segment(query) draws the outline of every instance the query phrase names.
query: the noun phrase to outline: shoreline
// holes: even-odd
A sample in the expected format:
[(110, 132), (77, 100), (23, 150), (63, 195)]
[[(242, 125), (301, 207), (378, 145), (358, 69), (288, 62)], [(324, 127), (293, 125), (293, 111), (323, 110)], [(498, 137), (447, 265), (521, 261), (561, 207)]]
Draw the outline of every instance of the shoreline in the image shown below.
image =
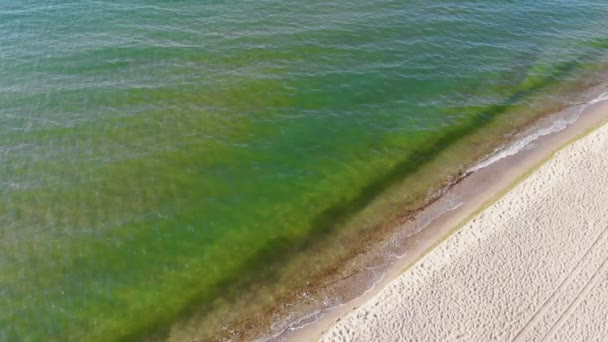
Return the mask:
[[(608, 84), (599, 84), (584, 94), (591, 94), (590, 98), (584, 103), (573, 104), (561, 111), (543, 116), (521, 132), (515, 134), (510, 143), (505, 145), (474, 166), (458, 180), (437, 200), (415, 216), (415, 223), (423, 223), (419, 229), (405, 237), (394, 237), (394, 243), (399, 244), (403, 253), (398, 256), (391, 265), (380, 271), (380, 279), (368, 279), (368, 284), (372, 284), (360, 295), (351, 300), (306, 316), (300, 319), (280, 333), (263, 339), (271, 341), (278, 340), (313, 341), (321, 337), (324, 332), (349, 313), (367, 302), (438, 245), (450, 237), (473, 216), (506, 193), (509, 188), (559, 149), (567, 145), (579, 136), (608, 119), (608, 112), (597, 108), (608, 108), (607, 99)], [(567, 119), (572, 112), (578, 110), (580, 106), (584, 107), (573, 122), (567, 122), (565, 126), (555, 131), (549, 129), (559, 120)], [(525, 139), (530, 140), (515, 153), (506, 152), (504, 156), (487, 164), (487, 160), (495, 157), (509, 148)], [(533, 134), (538, 135), (533, 139), (527, 139)]]
[[(608, 193), (599, 184), (605, 184), (605, 159), (603, 154), (608, 144), (606, 118), (608, 114), (608, 103), (601, 103), (589, 111), (603, 118), (602, 122), (587, 128), (548, 155), (518, 178), (497, 196), (463, 222), (440, 246), (428, 253), (421, 263), (414, 265), (355, 313), (347, 315), (348, 323), (335, 324), (324, 340), (330, 340), (338, 334), (345, 340), (369, 340), (375, 337), (392, 339), (415, 336), (424, 340), (444, 340), (450, 338), (463, 338), (475, 340), (503, 339), (508, 340), (537, 340), (549, 337), (564, 340), (586, 340), (608, 335), (602, 320), (605, 315), (607, 293), (602, 292), (607, 280), (605, 266), (606, 216), (602, 206)], [(395, 322), (398, 316), (400, 322), (407, 321), (408, 325), (389, 331), (383, 322)], [(373, 314), (375, 318), (381, 310), (384, 314), (372, 324), (364, 324), (363, 315)]]

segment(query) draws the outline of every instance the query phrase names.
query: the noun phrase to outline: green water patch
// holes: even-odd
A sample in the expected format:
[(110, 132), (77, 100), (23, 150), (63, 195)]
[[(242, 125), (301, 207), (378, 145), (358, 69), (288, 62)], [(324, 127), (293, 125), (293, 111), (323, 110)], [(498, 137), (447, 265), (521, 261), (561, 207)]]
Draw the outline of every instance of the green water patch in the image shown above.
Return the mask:
[[(5, 309), (0, 315), (0, 339), (77, 340), (164, 338), (181, 340), (214, 334), (224, 325), (241, 321), (247, 328), (264, 324), (309, 281), (340, 275), (345, 262), (387, 231), (397, 217), (416, 210), (429, 199), (429, 195), (502, 142), (506, 134), (560, 103), (547, 99), (566, 91), (561, 81), (584, 78), (585, 68), (604, 57), (601, 38), (586, 46), (578, 38), (558, 39), (542, 30), (548, 21), (529, 23), (523, 36), (516, 25), (503, 17), (480, 20), (496, 9), (460, 1), (447, 8), (413, 0), (411, 9), (399, 2), (309, 2), (273, 4), (250, 3), (204, 4), (186, 1), (170, 8), (163, 1), (107, 4), (90, 14), (93, 2), (69, 12), (76, 20), (48, 21), (70, 5), (58, 3), (43, 10), (2, 15), (0, 42), (12, 48), (0, 50), (0, 120), (0, 182), (0, 299)], [(570, 16), (554, 24), (570, 34)], [(25, 40), (11, 32), (26, 29)], [(10, 20), (32, 14), (35, 20)], [(307, 12), (291, 16), (294, 10)]]
[[(7, 226), (2, 230), (3, 251), (13, 258), (13, 267), (3, 267), (3, 285), (13, 299), (9, 316), (2, 317), (9, 337), (44, 336), (53, 339), (133, 339), (158, 334), (171, 337), (168, 328), (177, 321), (197, 316), (204, 332), (215, 331), (218, 327), (203, 323), (209, 313), (237, 301), (252, 285), (280, 283), (287, 277), (283, 270), (293, 257), (303, 255), (341, 231), (350, 233), (372, 228), (409, 208), (413, 210), (423, 204), (429, 189), (445, 183), (445, 171), (419, 174), (464, 138), (478, 134), (502, 116), (527, 106), (526, 100), (537, 95), (589, 62), (590, 54), (577, 59), (548, 67), (532, 67), (533, 72), (499, 104), (484, 107), (459, 108), (456, 123), (438, 132), (424, 131), (400, 139), (398, 133), (381, 139), (363, 139), (361, 145), (381, 149), (392, 145), (396, 151), (407, 145), (409, 152), (404, 159), (394, 160), (393, 154), (375, 159), (362, 152), (355, 153), (347, 171), (337, 172), (335, 163), (322, 157), (315, 160), (317, 169), (327, 170), (317, 185), (307, 177), (319, 177), (310, 170), (298, 170), (307, 174), (300, 183), (260, 190), (260, 186), (277, 183), (277, 175), (259, 176), (258, 183), (252, 184), (250, 169), (231, 161), (246, 160), (265, 161), (258, 149), (242, 149), (237, 145), (254, 143), (251, 138), (239, 140), (241, 136), (279, 136), (283, 127), (256, 125), (245, 115), (239, 120), (223, 120), (209, 113), (213, 120), (202, 120), (201, 112), (157, 113), (115, 119), (89, 126), (33, 131), (27, 135), (16, 133), (5, 135), (3, 141), (24, 143), (30, 149), (42, 148), (49, 153), (34, 163), (22, 164), (16, 159), (3, 164), (4, 172), (18, 181), (20, 175), (46, 174), (45, 182), (63, 185), (59, 191), (48, 192), (49, 184), (25, 184), (25, 189), (12, 190), (11, 199), (0, 207)], [(421, 183), (391, 205), (362, 219), (352, 219), (405, 179)], [(291, 140), (315, 141), (305, 134), (307, 127), (295, 122), (282, 144), (286, 144), (285, 150), (266, 161), (285, 164), (296, 162), (287, 156)], [(302, 269), (289, 281), (292, 285), (326, 269), (353, 248), (342, 241), (343, 248), (324, 263)], [(290, 98), (253, 100), (249, 95), (235, 100), (234, 107), (249, 102), (251, 108), (275, 108), (289, 105)], [(147, 96), (162, 96), (162, 91), (138, 91), (133, 97), (142, 103)], [(179, 96), (191, 102), (197, 97), (175, 90), (167, 99)], [(489, 152), (494, 145), (489, 144), (467, 158)], [(282, 117), (280, 113), (268, 113), (267, 119), (271, 121)], [(245, 198), (227, 197), (236, 188)], [(262, 298), (265, 306), (275, 305), (274, 298)], [(78, 157), (68, 160), (60, 159), (67, 152)], [(96, 160), (100, 155), (116, 159), (102, 162)], [(128, 151), (136, 151), (148, 157), (144, 160)], [(230, 94), (216, 101), (224, 102), (235, 97)], [(32, 331), (29, 327), (34, 320), (40, 330)], [(278, 89), (278, 83), (272, 83), (263, 89)], [(9, 228), (16, 223), (22, 227), (16, 231)], [(352, 135), (365, 136), (363, 131), (354, 131)], [(358, 238), (350, 237), (350, 244), (357, 244)], [(34, 303), (43, 298), (45, 305), (38, 306)], [(178, 144), (171, 143), (177, 135), (181, 137)], [(28, 265), (29, 271), (24, 274), (21, 265)], [(227, 176), (234, 181), (228, 184), (222, 180)], [(286, 168), (284, 172), (295, 172), (296, 168)], [(205, 104), (210, 99), (203, 97), (199, 101)], [(301, 215), (302, 210), (316, 215)]]
[[(282, 278), (276, 273), (285, 262), (286, 256), (302, 253), (310, 249), (321, 241), (328, 239), (338, 228), (350, 223), (353, 214), (359, 213), (388, 189), (408, 177), (418, 174), (427, 161), (431, 161), (435, 157), (448, 149), (466, 136), (474, 134), (493, 120), (502, 114), (516, 109), (521, 100), (537, 93), (549, 85), (555, 83), (554, 78), (573, 71), (576, 67), (580, 65), (580, 61), (566, 62), (554, 68), (554, 73), (531, 80), (527, 80), (509, 97), (501, 104), (492, 106), (476, 111), (473, 118), (461, 123), (460, 127), (447, 132), (444, 136), (422, 147), (405, 160), (397, 164), (390, 170), (364, 187), (351, 199), (342, 199), (335, 205), (325, 210), (312, 221), (310, 230), (306, 238), (291, 239), (283, 237), (272, 240), (266, 246), (233, 274), (217, 284), (211, 292), (198, 294), (196, 301), (191, 302), (182, 312), (181, 317), (189, 317), (198, 311), (200, 316), (201, 305), (210, 310), (214, 299), (219, 295), (225, 298), (237, 298), (254, 282), (264, 281), (268, 278), (272, 282)], [(241, 284), (234, 286), (232, 295), (223, 296), (229, 284)], [(412, 203), (412, 205), (420, 205), (422, 197)], [(262, 269), (255, 266), (261, 264), (269, 266)], [(434, 181), (437, 185), (440, 181), (432, 177)], [(424, 187), (427, 192), (429, 187)], [(386, 220), (387, 216), (381, 219)]]

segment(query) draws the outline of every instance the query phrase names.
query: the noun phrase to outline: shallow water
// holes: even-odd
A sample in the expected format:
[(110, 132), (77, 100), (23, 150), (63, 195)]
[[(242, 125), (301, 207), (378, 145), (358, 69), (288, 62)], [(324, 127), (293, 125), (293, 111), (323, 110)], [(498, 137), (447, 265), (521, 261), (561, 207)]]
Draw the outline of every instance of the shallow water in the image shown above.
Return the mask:
[[(487, 128), (492, 124), (503, 127), (505, 133), (537, 114), (536, 103), (562, 103), (558, 90), (594, 76), (594, 67), (608, 60), (608, 4), (592, 0), (558, 1), (305, 1), (82, 1), (0, 0), (0, 308), (0, 339), (107, 339), (141, 337), (182, 319), (230, 302), (248, 282), (274, 282), (273, 269), (286, 267), (283, 261), (342, 231), (350, 217), (369, 207), (407, 177), (419, 177), (420, 188), (411, 188), (374, 215), (381, 217), (424, 200), (425, 189), (439, 182), (430, 174), (416, 174), (455, 144), (476, 133), (489, 142), (499, 130)], [(445, 169), (458, 166), (466, 156), (462, 153), (445, 162)], [(469, 157), (486, 152), (482, 146), (471, 146)], [(315, 265), (301, 277), (323, 268)]]

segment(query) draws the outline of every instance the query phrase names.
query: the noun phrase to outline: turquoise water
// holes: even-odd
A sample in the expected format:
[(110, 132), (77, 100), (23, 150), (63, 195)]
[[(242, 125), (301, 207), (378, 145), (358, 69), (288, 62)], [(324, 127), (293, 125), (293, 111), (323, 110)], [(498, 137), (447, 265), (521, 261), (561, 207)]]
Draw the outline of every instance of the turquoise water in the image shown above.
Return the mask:
[[(294, 254), (303, 254), (319, 241), (348, 230), (348, 219), (371, 205), (407, 176), (420, 186), (393, 200), (391, 207), (376, 212), (377, 220), (423, 200), (424, 190), (441, 182), (430, 173), (416, 174), (452, 146), (474, 134), (489, 145), (471, 146), (471, 153), (455, 155), (447, 170), (474, 155), (489, 152), (498, 125), (506, 132), (535, 115), (535, 103), (559, 101), (558, 90), (593, 76), (597, 66), (608, 61), (608, 3), (594, 0), (530, 1), (369, 1), (365, 0), (295, 1), (134, 1), (0, 0), (0, 340), (107, 340), (140, 338), (164, 330), (163, 337), (171, 338), (174, 326), (189, 316), (205, 317), (207, 311), (233, 302), (250, 283), (273, 283)], [(198, 324), (202, 335), (217, 328), (203, 319)], [(301, 279), (314, 276), (320, 265), (302, 270)], [(272, 295), (263, 299), (272, 306)]]

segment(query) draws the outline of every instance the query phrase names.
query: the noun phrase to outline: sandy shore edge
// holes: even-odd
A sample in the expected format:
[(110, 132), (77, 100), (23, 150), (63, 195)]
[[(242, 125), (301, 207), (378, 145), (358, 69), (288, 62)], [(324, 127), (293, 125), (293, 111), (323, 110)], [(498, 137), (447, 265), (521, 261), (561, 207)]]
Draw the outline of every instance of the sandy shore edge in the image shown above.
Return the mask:
[[(520, 256), (516, 247), (505, 245), (493, 246), (501, 241), (501, 231), (493, 235), (496, 239), (487, 242), (485, 247), (473, 246), (470, 251), (460, 246), (463, 235), (475, 235), (484, 230), (497, 231), (501, 223), (514, 223), (504, 218), (511, 212), (519, 212), (521, 216), (530, 218), (529, 223), (519, 222), (518, 227), (527, 227), (531, 232), (540, 218), (533, 214), (542, 211), (538, 208), (531, 209), (530, 202), (538, 203), (542, 197), (546, 206), (550, 208), (546, 217), (560, 218), (563, 214), (559, 205), (555, 205), (555, 195), (539, 188), (535, 190), (538, 194), (523, 193), (518, 189), (536, 179), (554, 176), (562, 170), (577, 170), (566, 150), (587, 145), (591, 136), (601, 135), (608, 142), (608, 126), (601, 126), (608, 116), (608, 105), (600, 102), (588, 108), (585, 114), (572, 126), (558, 133), (546, 137), (533, 149), (499, 162), (481, 172), (492, 173), (492, 169), (505, 168), (507, 162), (511, 164), (510, 171), (494, 178), (493, 191), (483, 189), (486, 195), (468, 202), (470, 213), (457, 224), (452, 224), (441, 239), (437, 239), (414, 259), (410, 261), (409, 268), (378, 288), (374, 293), (348, 305), (333, 321), (333, 325), (328, 331), (314, 332), (306, 337), (299, 335), (302, 339), (315, 340), (322, 334), (324, 340), (361, 340), (413, 338), (424, 340), (461, 338), (504, 339), (499, 336), (483, 335), (489, 331), (504, 333), (502, 337), (510, 336), (516, 329), (488, 329), (496, 322), (516, 326), (512, 313), (502, 317), (493, 316), (486, 320), (478, 316), (485, 309), (497, 315), (510, 307), (509, 302), (504, 306), (497, 305), (482, 294), (491, 292), (493, 296), (508, 298), (515, 291), (518, 295), (513, 300), (526, 296), (526, 291), (518, 292), (512, 289), (496, 288), (496, 283), (477, 279), (481, 273), (497, 277), (492, 271), (502, 266), (515, 267), (521, 263), (518, 258), (528, 262), (530, 258)], [(500, 247), (511, 252), (512, 257), (506, 256), (506, 262), (483, 264), (483, 253), (478, 261), (484, 265), (478, 268), (455, 262), (449, 250), (459, 249), (457, 256), (467, 259), (480, 250), (496, 250)], [(578, 192), (589, 193), (591, 187), (602, 188), (602, 183), (594, 179), (588, 182), (580, 181), (581, 188), (573, 192), (572, 197)], [(480, 298), (485, 298), (484, 305), (471, 305), (466, 300), (472, 296), (469, 289), (477, 289)], [(480, 326), (460, 330), (450, 325), (466, 325), (466, 315), (471, 315), (473, 321), (480, 322)], [(565, 176), (562, 182), (557, 184), (557, 193), (563, 193), (563, 188), (572, 187), (571, 178)], [(505, 207), (505, 197), (514, 197), (521, 202), (517, 208)], [(557, 240), (558, 245), (578, 241), (567, 234), (566, 229), (563, 236), (556, 233), (557, 238), (566, 237), (568, 241)], [(538, 318), (538, 310), (522, 308), (516, 317), (524, 317), (529, 310)], [(456, 217), (444, 217), (439, 224), (445, 227), (450, 225)], [(452, 291), (441, 292), (439, 284), (451, 283)], [(546, 169), (558, 159), (564, 166), (560, 169)], [(445, 304), (462, 299), (460, 310)], [(487, 216), (490, 211), (495, 215), (493, 220), (479, 222), (479, 218)], [(529, 238), (524, 230), (519, 241), (525, 246)], [(543, 258), (536, 258), (549, 264), (545, 269), (553, 269), (557, 266)], [(558, 281), (562, 273), (557, 271), (549, 285)], [(543, 278), (531, 283), (535, 286), (546, 284), (543, 280), (553, 277)], [(524, 276), (513, 271), (505, 273), (516, 278)], [(602, 215), (590, 213), (591, 220)], [(452, 273), (457, 278), (447, 281)], [(547, 289), (546, 293), (554, 293), (555, 289)], [(568, 263), (566, 261), (554, 262), (560, 265)], [(476, 261), (472, 258), (469, 262), (474, 266)], [(424, 329), (416, 325), (423, 322)], [(577, 223), (562, 219), (572, 225)], [(523, 336), (519, 329), (516, 336)], [(531, 328), (524, 332), (536, 331)], [(440, 231), (435, 230), (435, 238)], [(570, 255), (568, 259), (577, 259)], [(574, 248), (573, 253), (581, 248)], [(459, 216), (456, 212), (451, 216)], [(461, 210), (461, 215), (467, 210)], [(606, 167), (601, 165), (594, 168)], [(442, 278), (441, 274), (448, 274)], [(461, 330), (465, 332), (454, 333)]]
[[(311, 341), (317, 340), (326, 333), (328, 329), (343, 320), (359, 307), (367, 303), (400, 277), (402, 273), (455, 233), (472, 217), (504, 195), (509, 189), (532, 173), (531, 169), (535, 169), (554, 154), (557, 149), (566, 145), (598, 126), (607, 119), (608, 114), (603, 103), (595, 103), (586, 107), (577, 120), (559, 132), (540, 137), (533, 142), (532, 148), (527, 148), (514, 155), (510, 155), (476, 172), (449, 191), (465, 200), (452, 210), (447, 210), (432, 220), (424, 229), (405, 241), (403, 248), (407, 252), (383, 274), (382, 278), (363, 295), (349, 302), (323, 313), (321, 318), (294, 331), (279, 340)], [(603, 84), (591, 91), (589, 101), (608, 91), (608, 85)], [(539, 126), (547, 125), (556, 120), (556, 115), (550, 115)]]

